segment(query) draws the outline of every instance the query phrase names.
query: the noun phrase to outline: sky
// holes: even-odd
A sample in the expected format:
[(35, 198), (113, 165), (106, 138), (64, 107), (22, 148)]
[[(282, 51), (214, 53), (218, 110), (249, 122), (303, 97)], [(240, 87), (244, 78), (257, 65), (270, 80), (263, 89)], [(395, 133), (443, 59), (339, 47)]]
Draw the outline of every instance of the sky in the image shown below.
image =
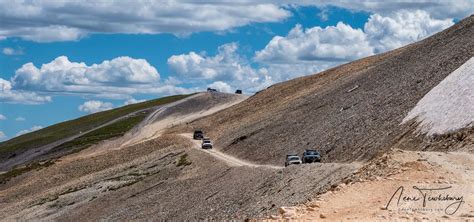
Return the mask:
[(390, 50), (421, 40), (451, 26), (474, 12), (474, 0), (442, 1), (343, 1), (216, 1), (115, 1), (111, 0), (95, 1), (14, 1), (0, 0), (0, 142), (25, 133), (85, 115), (163, 96), (196, 92), (212, 87), (224, 92), (232, 92), (241, 88), (245, 94), (252, 94), (273, 84), (306, 75), (313, 74), (344, 63)]

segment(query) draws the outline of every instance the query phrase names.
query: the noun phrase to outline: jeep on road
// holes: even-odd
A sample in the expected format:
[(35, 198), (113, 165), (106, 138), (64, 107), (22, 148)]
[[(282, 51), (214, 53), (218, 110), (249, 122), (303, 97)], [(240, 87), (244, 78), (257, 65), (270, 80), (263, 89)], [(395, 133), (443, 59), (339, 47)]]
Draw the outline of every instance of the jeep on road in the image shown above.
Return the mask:
[(319, 152), (315, 150), (308, 150), (308, 149), (304, 151), (302, 161), (304, 163), (308, 163), (321, 162), (321, 157)]
[(193, 135), (193, 139), (198, 140), (199, 140), (203, 139), (204, 135), (202, 130), (195, 130)]
[(285, 167), (286, 167), (293, 164), (301, 164), (302, 162), (300, 158), (297, 154), (290, 154), (286, 156)]
[(202, 149), (212, 149), (213, 146), (211, 140), (208, 138), (203, 138), (202, 141)]

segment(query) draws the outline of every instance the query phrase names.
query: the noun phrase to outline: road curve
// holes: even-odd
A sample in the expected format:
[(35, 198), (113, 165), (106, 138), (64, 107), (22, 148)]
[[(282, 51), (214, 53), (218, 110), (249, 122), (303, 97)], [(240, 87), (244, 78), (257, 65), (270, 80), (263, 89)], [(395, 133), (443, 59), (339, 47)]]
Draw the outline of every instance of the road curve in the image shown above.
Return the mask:
[(190, 140), (194, 144), (193, 148), (197, 149), (210, 155), (224, 162), (228, 165), (232, 167), (240, 167), (244, 166), (249, 167), (263, 167), (273, 169), (282, 169), (285, 168), (281, 166), (269, 165), (264, 165), (252, 163), (232, 156), (224, 153), (214, 148), (212, 149), (202, 149), (201, 146), (201, 141), (199, 140), (194, 140), (192, 136), (192, 134), (179, 134), (182, 136)]

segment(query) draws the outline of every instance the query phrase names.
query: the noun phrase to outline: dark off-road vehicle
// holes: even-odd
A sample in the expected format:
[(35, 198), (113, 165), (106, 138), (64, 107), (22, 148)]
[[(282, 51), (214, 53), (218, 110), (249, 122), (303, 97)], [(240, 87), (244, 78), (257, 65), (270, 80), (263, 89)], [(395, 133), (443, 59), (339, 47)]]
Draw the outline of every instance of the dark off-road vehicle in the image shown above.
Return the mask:
[(200, 140), (204, 138), (204, 134), (202, 130), (195, 130), (193, 135), (193, 139), (198, 140)]
[(308, 163), (321, 162), (321, 157), (319, 152), (315, 150), (305, 150), (303, 154), (302, 162), (304, 163)]
[(235, 94), (242, 94), (242, 90), (238, 89), (235, 91)]

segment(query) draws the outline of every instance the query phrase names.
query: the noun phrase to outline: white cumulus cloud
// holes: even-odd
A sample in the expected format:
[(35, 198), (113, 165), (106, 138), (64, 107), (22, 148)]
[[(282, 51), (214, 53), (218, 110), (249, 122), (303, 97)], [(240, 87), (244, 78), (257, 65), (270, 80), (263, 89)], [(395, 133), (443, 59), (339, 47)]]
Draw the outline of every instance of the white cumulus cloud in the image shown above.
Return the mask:
[(233, 79), (242, 80), (249, 74), (253, 74), (252, 68), (245, 63), (237, 52), (238, 44), (234, 42), (219, 46), (217, 54), (214, 56), (200, 55), (194, 52), (191, 52), (187, 54), (175, 55), (171, 56), (168, 60), (168, 65), (172, 72), (183, 77), (202, 79)]
[(88, 65), (82, 62), (72, 62), (65, 56), (60, 56), (50, 62), (37, 67), (32, 63), (26, 63), (16, 71), (10, 82), (5, 80), (5, 86), (10, 90), (21, 91), (27, 93), (33, 93), (53, 95), (69, 95), (73, 94), (90, 96), (99, 98), (118, 99), (130, 99), (132, 94), (180, 94), (192, 92), (194, 90), (171, 85), (179, 83), (171, 78), (169, 78), (164, 82), (160, 82), (160, 75), (158, 71), (144, 59), (136, 59), (124, 56), (115, 58), (111, 60), (106, 60), (98, 64)]
[(146, 84), (158, 81), (160, 76), (157, 70), (144, 59), (135, 59), (128, 57), (120, 57), (110, 60), (106, 60), (99, 64), (95, 64), (88, 66), (84, 63), (71, 62), (66, 56), (61, 56), (46, 64), (43, 64), (39, 69), (32, 63), (27, 63), (17, 70), (12, 80), (14, 88), (21, 89), (33, 89), (45, 91), (59, 91), (63, 90), (70, 91), (76, 91), (80, 92), (82, 86), (98, 87), (108, 84), (126, 85), (137, 84)]
[(6, 120), (7, 119), (4, 115), (0, 114), (0, 120)]
[(0, 78), (0, 103), (4, 103), (25, 104), (42, 104), (47, 102), (51, 102), (52, 100), (50, 96), (39, 95), (38, 93), (21, 90), (14, 90), (13, 91), (11, 82)]
[(224, 82), (220, 81), (215, 81), (217, 82), (214, 82), (208, 85), (208, 87), (216, 89), (221, 92), (225, 92), (228, 93), (232, 92), (232, 89), (230, 85)]
[(96, 100), (90, 100), (92, 101), (87, 101), (78, 107), (79, 110), (88, 113), (94, 113), (102, 111), (109, 110), (113, 108), (113, 104), (109, 102), (104, 102)]
[(330, 26), (323, 28), (318, 26), (305, 29), (300, 25), (296, 25), (286, 36), (276, 36), (261, 50), (256, 52), (254, 59), (258, 62), (264, 65), (272, 76), (274, 80), (285, 80), (303, 75), (315, 73), (335, 66), (339, 64), (390, 50), (421, 40), (454, 24), (452, 19), (443, 19), (443, 20), (432, 18), (427, 12), (418, 10), (412, 11), (402, 10), (386, 16), (375, 14), (371, 15), (363, 29), (356, 29), (340, 21), (336, 26)]
[(370, 41), (370, 45), (374, 48), (375, 53), (383, 52), (389, 50), (403, 46), (407, 44), (421, 40), (454, 24), (451, 18), (442, 20), (434, 19), (425, 11), (418, 10), (414, 11), (401, 10), (388, 17), (385, 17), (378, 14), (371, 15), (368, 21), (364, 26), (364, 30), (367, 36)]
[(199, 54), (192, 52), (185, 54), (171, 56), (168, 60), (168, 65), (172, 73), (188, 80), (200, 80), (208, 82), (220, 81), (230, 85), (234, 88), (242, 88), (255, 90), (271, 84), (272, 82), (271, 78), (268, 74), (267, 70), (263, 69), (257, 69), (253, 68), (248, 60), (238, 54), (238, 44), (234, 42), (218, 46), (217, 54), (213, 56), (209, 56), (205, 54)]
[(340, 22), (335, 26), (329, 26), (325, 28), (315, 27), (304, 30), (301, 25), (296, 25), (285, 37), (279, 36), (275, 36), (266, 46), (263, 50), (256, 52), (255, 59), (260, 62), (279, 63), (290, 63), (319, 60), (322, 61), (346, 61), (367, 56), (372, 55), (373, 51), (368, 42), (366, 36), (362, 30), (358, 29), (354, 29), (350, 26)]

